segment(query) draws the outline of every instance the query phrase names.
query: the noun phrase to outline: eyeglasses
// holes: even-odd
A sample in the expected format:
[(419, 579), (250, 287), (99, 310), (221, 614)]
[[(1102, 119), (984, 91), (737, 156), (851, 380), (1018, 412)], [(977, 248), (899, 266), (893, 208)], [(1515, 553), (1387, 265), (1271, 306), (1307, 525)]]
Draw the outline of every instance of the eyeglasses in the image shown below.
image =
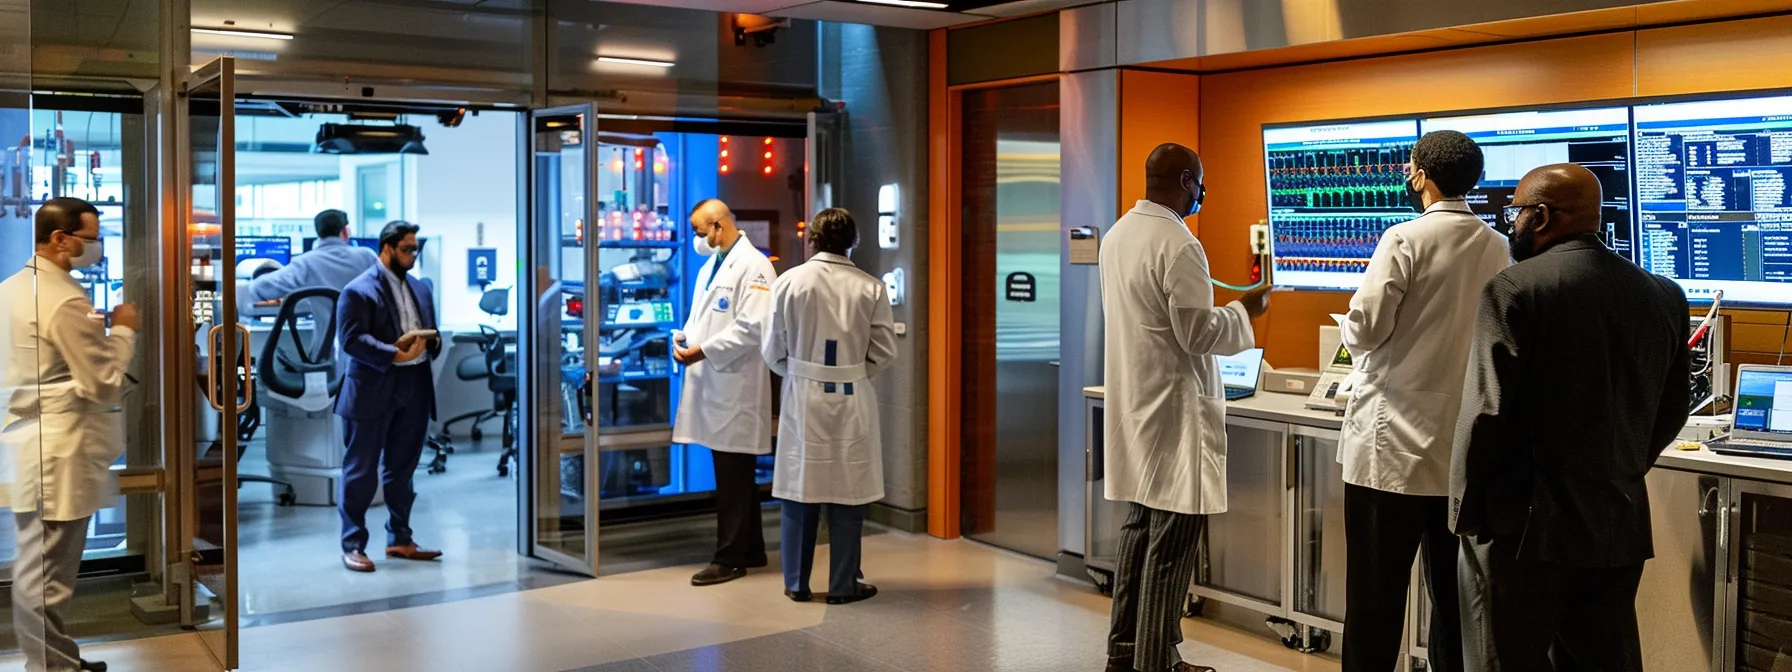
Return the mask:
[(414, 254), (420, 249), (420, 245), (402, 245), (397, 248), (399, 251), (408, 254)]
[(1509, 226), (1515, 225), (1518, 217), (1524, 209), (1543, 207), (1552, 207), (1547, 203), (1535, 203), (1531, 204), (1515, 204), (1506, 206), (1502, 209), (1503, 221)]

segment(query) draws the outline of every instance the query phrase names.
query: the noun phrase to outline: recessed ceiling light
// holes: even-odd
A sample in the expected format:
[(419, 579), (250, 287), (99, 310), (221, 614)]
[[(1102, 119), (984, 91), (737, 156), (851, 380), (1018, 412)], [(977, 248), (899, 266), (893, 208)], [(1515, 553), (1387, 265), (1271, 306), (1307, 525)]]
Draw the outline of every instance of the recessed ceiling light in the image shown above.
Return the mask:
[(932, 2), (917, 0), (858, 0), (859, 2), (912, 8), (933, 9), (947, 9), (950, 5), (940, 2)]
[(293, 34), (268, 31), (262, 31), (244, 30), (232, 28), (192, 28), (191, 33), (237, 37), (283, 40), (294, 40)]
[(676, 64), (669, 61), (664, 61), (644, 59), (619, 57), (599, 56), (597, 60), (606, 63), (664, 68), (670, 68)]

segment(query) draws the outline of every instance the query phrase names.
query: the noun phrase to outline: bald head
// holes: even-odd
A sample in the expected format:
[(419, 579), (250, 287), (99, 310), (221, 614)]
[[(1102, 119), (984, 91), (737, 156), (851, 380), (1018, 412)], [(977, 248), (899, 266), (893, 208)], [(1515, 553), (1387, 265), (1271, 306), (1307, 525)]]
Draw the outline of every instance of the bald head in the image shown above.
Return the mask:
[(1534, 169), (1524, 176), (1515, 190), (1513, 205), (1520, 209), (1512, 224), (1510, 240), (1513, 256), (1518, 262), (1535, 256), (1564, 241), (1598, 231), (1601, 226), (1602, 195), (1599, 180), (1590, 170), (1576, 164), (1553, 164)]
[(1197, 153), (1186, 147), (1172, 142), (1157, 146), (1148, 157), (1146, 163), (1146, 198), (1179, 213), (1186, 215), (1197, 211), (1204, 194), (1202, 163)]
[(727, 250), (732, 246), (739, 236), (734, 217), (729, 207), (722, 200), (713, 198), (701, 201), (693, 209), (689, 217), (689, 222), (696, 236), (706, 239), (710, 247), (716, 250)]

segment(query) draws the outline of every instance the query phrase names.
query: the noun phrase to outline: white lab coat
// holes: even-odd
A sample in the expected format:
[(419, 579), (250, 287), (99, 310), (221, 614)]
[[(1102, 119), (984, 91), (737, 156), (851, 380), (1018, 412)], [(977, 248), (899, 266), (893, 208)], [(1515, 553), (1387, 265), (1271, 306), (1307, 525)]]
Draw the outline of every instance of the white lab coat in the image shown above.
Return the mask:
[(1207, 258), (1201, 245), (1175, 213), (1160, 204), (1141, 200), (1104, 235), (1099, 255), (1102, 300), (1105, 314), (1106, 422), (1105, 497), (1181, 514), (1217, 514), (1227, 510), (1224, 388), (1213, 355), (1232, 355), (1254, 347), (1254, 335), (1248, 314), (1240, 302), (1215, 308)]
[(769, 317), (764, 332), (763, 357), (773, 371), (783, 377), (783, 403), (780, 418), (773, 496), (793, 502), (862, 505), (883, 499), (884, 487), (878, 401), (870, 379), (890, 366), (897, 356), (892, 312), (884, 283), (860, 270), (845, 256), (820, 253), (779, 279), (773, 287)]
[(0, 325), (6, 415), (0, 439), (14, 466), (10, 504), (15, 511), (39, 511), (45, 521), (74, 521), (86, 518), (114, 502), (118, 492), (110, 468), (124, 450), (123, 414), (120, 405), (134, 346), (134, 331), (117, 327), (107, 336), (104, 324), (91, 316), (95, 306), (69, 273), (42, 257), (34, 257), (29, 265), (0, 284), (0, 299), (6, 302), (7, 325)]
[(761, 332), (770, 304), (770, 289), (777, 276), (769, 260), (741, 234), (718, 269), (715, 255), (706, 262), (695, 279), (694, 298), (683, 331), (687, 344), (700, 345), (706, 359), (684, 369), (684, 385), (674, 425), (673, 442), (698, 445), (722, 452), (762, 455), (771, 454), (771, 406), (769, 369), (760, 354)]
[(1476, 218), (1462, 200), (1436, 202), (1420, 217), (1385, 231), (1340, 330), (1341, 340), (1351, 353), (1357, 380), (1347, 406), (1339, 454), (1345, 483), (1406, 495), (1447, 496), (1454, 437), (1480, 294), (1488, 280), (1510, 265), (1507, 239)]

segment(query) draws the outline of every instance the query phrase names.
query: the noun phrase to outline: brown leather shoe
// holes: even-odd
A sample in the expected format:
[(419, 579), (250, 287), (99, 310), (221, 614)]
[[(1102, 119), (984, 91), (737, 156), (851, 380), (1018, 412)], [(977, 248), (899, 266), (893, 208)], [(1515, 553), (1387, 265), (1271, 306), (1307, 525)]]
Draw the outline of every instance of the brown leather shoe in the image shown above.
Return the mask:
[(352, 550), (343, 552), (342, 561), (345, 567), (351, 571), (367, 573), (375, 571), (375, 564), (360, 550)]
[(414, 543), (386, 547), (386, 557), (393, 558), (422, 561), (434, 560), (442, 556), (442, 551), (423, 548)]

